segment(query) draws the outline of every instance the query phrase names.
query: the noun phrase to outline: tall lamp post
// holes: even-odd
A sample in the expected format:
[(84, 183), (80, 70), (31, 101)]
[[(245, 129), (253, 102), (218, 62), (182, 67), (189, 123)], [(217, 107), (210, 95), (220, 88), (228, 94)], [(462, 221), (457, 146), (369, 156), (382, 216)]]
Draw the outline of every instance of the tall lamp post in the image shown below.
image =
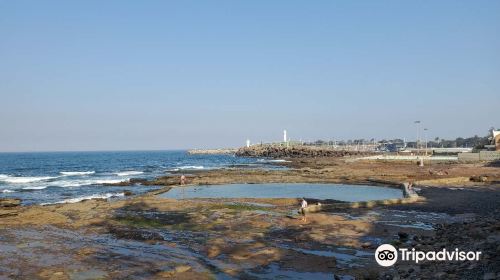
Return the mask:
[(419, 120), (418, 120), (414, 122), (416, 125), (417, 133), (416, 144), (417, 156), (419, 153), (419, 135), (420, 125), (421, 121)]
[(424, 133), (425, 149), (425, 154), (427, 157), (427, 147), (428, 149), (427, 144), (427, 133), (425, 132), (429, 130), (426, 128), (424, 128)]

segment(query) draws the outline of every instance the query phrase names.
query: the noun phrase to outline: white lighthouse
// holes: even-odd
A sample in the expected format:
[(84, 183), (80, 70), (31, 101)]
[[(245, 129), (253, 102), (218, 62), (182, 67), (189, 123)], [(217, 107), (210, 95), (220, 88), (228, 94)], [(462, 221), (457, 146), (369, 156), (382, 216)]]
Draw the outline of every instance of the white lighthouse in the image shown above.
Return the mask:
[(283, 132), (283, 141), (286, 142), (287, 142), (287, 132), (285, 129)]

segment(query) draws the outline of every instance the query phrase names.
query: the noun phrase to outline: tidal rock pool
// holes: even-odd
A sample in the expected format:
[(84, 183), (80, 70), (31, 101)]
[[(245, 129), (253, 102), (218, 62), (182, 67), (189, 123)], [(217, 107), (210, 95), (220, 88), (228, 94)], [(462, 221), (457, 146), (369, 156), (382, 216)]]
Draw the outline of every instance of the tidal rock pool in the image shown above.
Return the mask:
[(361, 185), (329, 184), (316, 184), (306, 183), (288, 184), (273, 183), (271, 184), (238, 184), (216, 185), (206, 185), (179, 187), (173, 188), (169, 191), (160, 195), (160, 197), (178, 199), (205, 198), (296, 198), (303, 197), (321, 199), (330, 199), (351, 202), (400, 198), (403, 197), (402, 191), (395, 188), (375, 186)]

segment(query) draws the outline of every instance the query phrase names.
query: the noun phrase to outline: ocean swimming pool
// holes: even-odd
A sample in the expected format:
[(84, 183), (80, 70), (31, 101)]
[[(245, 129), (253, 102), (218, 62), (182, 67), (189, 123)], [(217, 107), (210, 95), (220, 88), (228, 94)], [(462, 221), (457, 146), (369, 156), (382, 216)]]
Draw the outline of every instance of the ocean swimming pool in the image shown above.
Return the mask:
[(178, 199), (203, 198), (298, 198), (303, 197), (319, 199), (331, 199), (350, 202), (354, 202), (370, 200), (376, 200), (402, 198), (403, 194), (401, 190), (395, 188), (365, 185), (327, 184), (297, 183), (272, 183), (268, 184), (238, 184), (216, 185), (206, 185), (179, 187), (173, 188), (169, 191), (159, 195), (160, 197)]

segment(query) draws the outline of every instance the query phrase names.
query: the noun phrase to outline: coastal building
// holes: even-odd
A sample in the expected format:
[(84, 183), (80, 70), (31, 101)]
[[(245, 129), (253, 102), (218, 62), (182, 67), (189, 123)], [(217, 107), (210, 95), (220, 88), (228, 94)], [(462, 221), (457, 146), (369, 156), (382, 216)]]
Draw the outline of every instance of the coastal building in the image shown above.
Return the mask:
[(496, 151), (500, 151), (500, 130), (492, 130), (492, 145), (494, 145)]

